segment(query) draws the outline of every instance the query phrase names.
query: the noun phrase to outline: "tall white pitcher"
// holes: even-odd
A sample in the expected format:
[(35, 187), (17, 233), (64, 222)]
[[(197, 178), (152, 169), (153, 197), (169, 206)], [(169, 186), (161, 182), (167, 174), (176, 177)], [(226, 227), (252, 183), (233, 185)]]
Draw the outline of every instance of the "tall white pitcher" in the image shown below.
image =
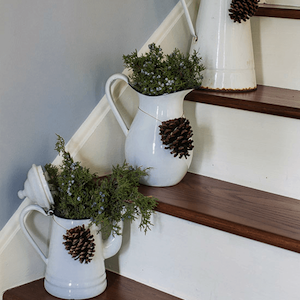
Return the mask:
[(186, 7), (185, 0), (181, 0), (183, 4), (192, 35), (195, 37), (191, 45), (190, 51), (199, 51), (206, 69), (203, 74), (202, 88), (214, 90), (242, 91), (253, 90), (257, 88), (255, 70), (250, 20), (239, 23), (234, 23), (229, 16), (229, 12), (231, 0), (201, 0), (196, 22), (196, 28), (194, 29)]

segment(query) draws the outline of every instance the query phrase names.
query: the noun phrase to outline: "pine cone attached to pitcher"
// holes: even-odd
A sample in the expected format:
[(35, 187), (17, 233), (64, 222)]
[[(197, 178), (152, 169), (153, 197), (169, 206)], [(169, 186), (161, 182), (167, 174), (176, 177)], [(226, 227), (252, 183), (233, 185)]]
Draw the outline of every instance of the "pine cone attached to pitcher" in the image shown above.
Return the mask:
[(165, 121), (160, 126), (160, 131), (161, 139), (164, 145), (168, 145), (164, 149), (170, 149), (172, 154), (174, 154), (174, 158), (179, 155), (179, 158), (190, 156), (189, 151), (194, 148), (193, 144), (193, 140), (191, 138), (193, 134), (189, 121), (185, 118), (181, 117), (182, 118), (178, 118)]
[(237, 22), (241, 23), (241, 20), (246, 21), (255, 14), (258, 8), (258, 4), (259, 0), (232, 0), (229, 11), (229, 15), (231, 19), (235, 22)]
[(78, 259), (80, 263), (87, 263), (91, 262), (93, 256), (94, 256), (95, 249), (94, 236), (90, 233), (90, 229), (85, 229), (84, 225), (80, 226), (77, 226), (66, 231), (66, 235), (63, 235), (64, 242), (65, 248), (72, 257), (76, 260)]

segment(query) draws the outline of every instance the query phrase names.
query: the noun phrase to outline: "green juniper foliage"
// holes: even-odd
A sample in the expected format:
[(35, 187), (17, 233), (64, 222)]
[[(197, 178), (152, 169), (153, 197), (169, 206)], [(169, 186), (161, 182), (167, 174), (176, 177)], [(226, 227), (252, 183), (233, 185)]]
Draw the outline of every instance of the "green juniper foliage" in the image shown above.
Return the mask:
[(129, 75), (130, 83), (134, 89), (143, 94), (150, 95), (158, 95), (167, 94), (187, 89), (198, 88), (201, 86), (203, 77), (201, 73), (205, 68), (203, 64), (201, 64), (201, 58), (195, 50), (192, 55), (188, 54), (186, 56), (176, 49), (170, 54), (164, 55), (161, 48), (153, 43), (148, 46), (150, 51), (138, 57), (137, 50), (128, 55), (123, 55), (124, 66), (133, 72)]
[(62, 165), (58, 167), (54, 165), (50, 164), (45, 165), (45, 174), (54, 199), (54, 214), (60, 217), (70, 219), (89, 219), (98, 226), (100, 231), (106, 235), (111, 232), (118, 234), (120, 229), (117, 223), (122, 220), (134, 220), (140, 216), (141, 220), (139, 227), (145, 232), (149, 229), (151, 224), (150, 218), (157, 203), (155, 198), (145, 196), (138, 192), (139, 181), (142, 176), (147, 176), (147, 169), (138, 168), (134, 168), (126, 163), (113, 167), (111, 175), (103, 177), (99, 177), (95, 174), (90, 173), (89, 169), (80, 165), (80, 162), (75, 162), (69, 153), (65, 149), (65, 141), (61, 136), (57, 135), (57, 141), (55, 149), (58, 153), (61, 153), (63, 158)]

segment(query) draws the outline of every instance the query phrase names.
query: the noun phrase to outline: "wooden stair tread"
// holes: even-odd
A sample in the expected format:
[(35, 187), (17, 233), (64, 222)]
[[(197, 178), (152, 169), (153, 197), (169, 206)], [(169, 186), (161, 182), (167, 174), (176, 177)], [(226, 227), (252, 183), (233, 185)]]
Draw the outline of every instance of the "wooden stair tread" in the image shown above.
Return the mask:
[(283, 18), (296, 19), (300, 19), (300, 7), (282, 5), (268, 4), (259, 4), (259, 8), (255, 14), (255, 16), (270, 17)]
[(185, 97), (185, 100), (196, 102), (209, 104), (226, 107), (250, 111), (285, 117), (300, 119), (300, 91), (280, 88), (260, 85), (258, 85), (257, 90), (248, 92), (233, 92), (211, 91), (203, 89), (198, 90), (194, 90)]
[(160, 212), (200, 224), (272, 245), (300, 253), (300, 201), (295, 199), (285, 197), (203, 176), (190, 173), (187, 173), (183, 180), (177, 185), (170, 187), (155, 187), (141, 186), (140, 191), (146, 195), (151, 195), (159, 199), (159, 203), (156, 210)]
[[(181, 299), (160, 291), (132, 280), (109, 271), (106, 271), (108, 285), (106, 289), (103, 293), (98, 296), (90, 299), (99, 300), (169, 300)], [(4, 293), (3, 300), (52, 300), (59, 299), (47, 293), (43, 285), (43, 279), (32, 282), (9, 290)]]

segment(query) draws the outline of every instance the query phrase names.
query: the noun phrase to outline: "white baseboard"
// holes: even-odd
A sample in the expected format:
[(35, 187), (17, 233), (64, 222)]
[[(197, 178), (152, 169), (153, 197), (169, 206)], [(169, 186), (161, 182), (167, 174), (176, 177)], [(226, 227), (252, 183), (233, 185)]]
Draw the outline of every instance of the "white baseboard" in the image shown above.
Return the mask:
[(26, 240), (20, 228), (19, 221), (19, 215), (24, 208), (33, 203), (26, 197), (17, 210), (0, 232), (0, 246), (1, 244), (0, 253), (0, 297), (2, 300), (2, 294), (8, 289), (42, 277), (44, 273), (45, 266), (32, 247)]

